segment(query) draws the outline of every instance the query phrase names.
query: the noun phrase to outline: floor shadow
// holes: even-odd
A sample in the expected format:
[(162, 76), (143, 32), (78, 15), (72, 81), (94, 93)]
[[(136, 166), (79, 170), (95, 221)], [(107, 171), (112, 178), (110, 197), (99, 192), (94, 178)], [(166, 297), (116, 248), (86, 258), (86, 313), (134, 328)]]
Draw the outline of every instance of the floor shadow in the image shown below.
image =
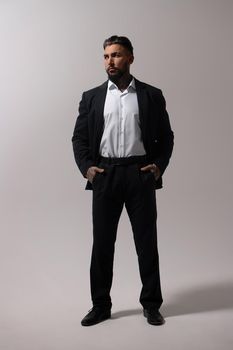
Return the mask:
[(130, 309), (118, 311), (117, 312), (113, 312), (111, 317), (112, 319), (116, 319), (124, 317), (132, 316), (135, 315), (142, 314), (142, 308), (137, 308), (139, 309)]
[(233, 281), (227, 281), (220, 283), (215, 283), (204, 285), (197, 286), (186, 290), (182, 290), (174, 295), (173, 300), (164, 303), (161, 309), (165, 317), (177, 316), (180, 315), (198, 313), (228, 309), (233, 309)]
[[(232, 309), (233, 307), (233, 281), (226, 281), (226, 282), (201, 285), (185, 290), (180, 291), (175, 293), (173, 298), (170, 302), (165, 300), (161, 308), (161, 311), (164, 317), (169, 317), (182, 315), (199, 313), (212, 311)], [(112, 313), (112, 318), (115, 319), (136, 315), (142, 314), (142, 307), (137, 309), (131, 309), (118, 311)]]

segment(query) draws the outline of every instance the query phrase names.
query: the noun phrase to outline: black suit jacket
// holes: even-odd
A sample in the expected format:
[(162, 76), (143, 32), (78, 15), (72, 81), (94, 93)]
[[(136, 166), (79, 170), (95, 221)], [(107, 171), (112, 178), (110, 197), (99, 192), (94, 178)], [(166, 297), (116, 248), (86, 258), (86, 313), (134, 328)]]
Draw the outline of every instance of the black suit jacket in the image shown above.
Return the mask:
[[(161, 172), (161, 176), (156, 182), (156, 189), (162, 188), (162, 176), (169, 162), (173, 148), (174, 137), (171, 128), (168, 114), (166, 110), (166, 103), (161, 90), (152, 86), (135, 79), (136, 90), (139, 108), (139, 117), (143, 143), (148, 157), (148, 163), (155, 163), (159, 168)], [(99, 149), (104, 127), (104, 116), (103, 116), (105, 100), (107, 91), (108, 81), (101, 85), (83, 93), (79, 108), (79, 114), (75, 126), (72, 139), (74, 155), (77, 164), (84, 178), (89, 167), (97, 165), (99, 160)], [(86, 189), (93, 189), (91, 184), (88, 180)]]

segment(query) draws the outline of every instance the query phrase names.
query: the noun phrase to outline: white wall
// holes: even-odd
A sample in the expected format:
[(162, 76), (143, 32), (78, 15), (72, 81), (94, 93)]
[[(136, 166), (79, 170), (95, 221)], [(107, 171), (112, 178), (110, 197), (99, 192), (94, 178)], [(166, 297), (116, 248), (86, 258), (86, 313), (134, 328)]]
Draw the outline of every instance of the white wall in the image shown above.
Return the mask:
[[(135, 52), (135, 60), (131, 72), (139, 79), (161, 88), (167, 101), (167, 106), (175, 136), (175, 145), (173, 157), (164, 177), (164, 189), (158, 192), (159, 222), (159, 238), (162, 282), (166, 293), (184, 280), (188, 283), (199, 280), (228, 278), (232, 273), (232, 175), (232, 95), (233, 71), (232, 38), (233, 2), (229, 0), (215, 1), (154, 0), (136, 1), (73, 1), (69, 0), (51, 1), (8, 1), (0, 0), (0, 40), (1, 44), (0, 67), (0, 134), (1, 178), (0, 183), (2, 242), (0, 248), (3, 261), (1, 278), (3, 306), (8, 309), (9, 326), (20, 320), (21, 309), (28, 305), (33, 308), (40, 297), (42, 314), (68, 296), (71, 303), (75, 303), (78, 292), (85, 310), (89, 306), (89, 260), (91, 240), (91, 193), (84, 190), (85, 182), (75, 164), (72, 151), (71, 138), (82, 91), (102, 83), (106, 78), (102, 60), (102, 42), (112, 34), (125, 35), (131, 39)], [(117, 295), (118, 281), (128, 281), (125, 273), (131, 274), (133, 284), (139, 285), (135, 254), (128, 219), (124, 213), (120, 224), (118, 247), (116, 253), (116, 281), (113, 292)]]

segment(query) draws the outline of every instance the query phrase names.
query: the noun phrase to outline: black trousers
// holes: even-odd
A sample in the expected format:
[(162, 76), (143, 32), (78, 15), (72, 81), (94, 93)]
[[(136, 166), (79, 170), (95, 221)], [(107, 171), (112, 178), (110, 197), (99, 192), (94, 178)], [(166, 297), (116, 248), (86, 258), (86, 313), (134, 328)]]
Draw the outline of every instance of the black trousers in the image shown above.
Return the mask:
[[(147, 164), (142, 157), (135, 157), (135, 163), (133, 157), (127, 159), (126, 163), (112, 162), (102, 158), (98, 166), (106, 170), (102, 173), (97, 173), (93, 181), (93, 205), (92, 209), (93, 219), (93, 243), (90, 272), (91, 291), (92, 301), (94, 306), (98, 306), (111, 308), (112, 304), (110, 295), (110, 291), (112, 283), (113, 273), (114, 248), (119, 220), (124, 204), (125, 206), (131, 223), (138, 260), (140, 275), (142, 283), (142, 288), (139, 300), (144, 308), (155, 308), (159, 309), (162, 303), (162, 299), (159, 269), (159, 259), (157, 245), (157, 238), (156, 221), (157, 217), (154, 174), (150, 172), (143, 172), (139, 169)], [(131, 158), (131, 165), (127, 163)]]

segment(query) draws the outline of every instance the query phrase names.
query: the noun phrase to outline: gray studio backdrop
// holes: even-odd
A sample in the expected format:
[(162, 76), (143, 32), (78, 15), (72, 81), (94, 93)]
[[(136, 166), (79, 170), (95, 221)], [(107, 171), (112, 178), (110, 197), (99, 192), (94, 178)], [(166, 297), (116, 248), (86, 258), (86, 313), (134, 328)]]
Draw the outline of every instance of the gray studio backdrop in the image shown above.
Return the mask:
[[(139, 79), (161, 88), (167, 101), (167, 106), (175, 136), (175, 146), (173, 156), (164, 178), (164, 189), (157, 192), (158, 206), (158, 234), (161, 268), (161, 278), (164, 295), (164, 312), (171, 303), (170, 313), (175, 307), (173, 300), (174, 293), (184, 290), (203, 290), (207, 302), (213, 286), (226, 285), (232, 290), (232, 148), (232, 73), (233, 69), (232, 40), (232, 1), (188, 1), (176, 0), (116, 1), (26, 1), (0, 0), (0, 40), (1, 44), (0, 67), (0, 132), (1, 174), (0, 188), (1, 208), (1, 266), (0, 315), (1, 349), (29, 349), (34, 336), (39, 335), (33, 349), (46, 349), (46, 328), (52, 333), (72, 317), (75, 325), (91, 306), (89, 291), (89, 265), (92, 239), (91, 224), (91, 192), (84, 190), (85, 182), (74, 162), (71, 139), (82, 92), (103, 82), (106, 78), (103, 63), (102, 41), (112, 34), (126, 35), (131, 39), (135, 50), (135, 61), (132, 66), (132, 73)], [(124, 210), (119, 226), (114, 268), (115, 272), (112, 293), (115, 310), (139, 309), (140, 282), (130, 223)], [(64, 339), (56, 335), (56, 349), (65, 349), (60, 344)], [(190, 310), (201, 307), (190, 303)], [(222, 299), (220, 306), (227, 307)]]

